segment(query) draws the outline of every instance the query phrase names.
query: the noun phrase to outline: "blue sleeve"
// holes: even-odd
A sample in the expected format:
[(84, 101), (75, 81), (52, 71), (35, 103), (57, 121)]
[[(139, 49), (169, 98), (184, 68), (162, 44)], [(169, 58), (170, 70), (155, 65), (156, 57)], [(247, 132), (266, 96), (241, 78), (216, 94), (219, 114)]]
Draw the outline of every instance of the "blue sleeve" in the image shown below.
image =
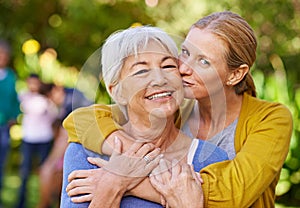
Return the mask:
[(76, 143), (69, 143), (64, 156), (63, 175), (63, 180), (61, 198), (61, 207), (83, 208), (87, 208), (89, 205), (89, 203), (72, 203), (71, 198), (67, 195), (66, 188), (67, 184), (68, 186), (68, 176), (71, 172), (75, 170), (90, 169), (94, 169), (99, 168), (96, 166), (91, 164), (87, 161), (87, 157), (90, 156), (96, 156), (94, 155), (89, 154), (89, 152), (80, 144)]
[(204, 140), (199, 140), (198, 146), (195, 153), (192, 164), (193, 162), (194, 169), (197, 173), (198, 172), (203, 168), (211, 164), (229, 159), (226, 151), (215, 145), (209, 142), (203, 141)]
[[(88, 208), (89, 204), (88, 202), (82, 203), (72, 203), (71, 198), (67, 195), (66, 188), (68, 184), (68, 176), (72, 171), (76, 170), (91, 169), (95, 169), (99, 167), (91, 164), (87, 161), (87, 157), (100, 157), (107, 160), (108, 157), (92, 152), (84, 148), (81, 144), (75, 143), (69, 143), (64, 156), (63, 176), (63, 180), (61, 198), (61, 207), (66, 208)], [(131, 196), (127, 196), (122, 198), (121, 204), (120, 208), (137, 208), (141, 207), (146, 208), (161, 208), (163, 207), (159, 204), (142, 199), (135, 197)]]

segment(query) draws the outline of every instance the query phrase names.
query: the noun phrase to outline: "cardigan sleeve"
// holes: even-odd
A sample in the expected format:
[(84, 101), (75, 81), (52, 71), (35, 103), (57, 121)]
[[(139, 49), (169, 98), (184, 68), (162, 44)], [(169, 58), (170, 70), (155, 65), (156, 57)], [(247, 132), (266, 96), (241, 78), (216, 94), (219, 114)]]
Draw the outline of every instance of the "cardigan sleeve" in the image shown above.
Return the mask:
[(274, 206), (275, 188), (278, 181), (281, 169), (289, 150), (289, 146), (292, 130), (292, 117), (290, 111), (284, 105), (265, 103), (259, 107), (251, 105), (250, 101), (241, 113), (235, 136), (235, 146), (237, 154), (233, 160), (213, 164), (202, 169), (200, 173), (204, 181), (203, 187), (205, 203), (205, 207), (251, 207), (270, 207)]
[(104, 140), (113, 132), (123, 128), (118, 124), (126, 122), (125, 118), (119, 108), (115, 105), (110, 106), (97, 104), (86, 107), (79, 108), (74, 111), (65, 119), (63, 123), (63, 127), (67, 130), (68, 134), (68, 142), (75, 142), (80, 143), (86, 148), (90, 150), (101, 154), (101, 148)]
[[(68, 131), (69, 142), (75, 142), (80, 143), (86, 148), (93, 151), (98, 153), (102, 153), (101, 148), (104, 141), (112, 132), (122, 129), (121, 125), (127, 122), (123, 114), (117, 105), (105, 105), (98, 104), (87, 107), (80, 108), (72, 112), (64, 121), (63, 126)], [(180, 111), (176, 112), (175, 123), (178, 128), (186, 121), (189, 115), (193, 108), (194, 102), (193, 100), (185, 100), (181, 106)], [(185, 112), (182, 115), (178, 112)]]

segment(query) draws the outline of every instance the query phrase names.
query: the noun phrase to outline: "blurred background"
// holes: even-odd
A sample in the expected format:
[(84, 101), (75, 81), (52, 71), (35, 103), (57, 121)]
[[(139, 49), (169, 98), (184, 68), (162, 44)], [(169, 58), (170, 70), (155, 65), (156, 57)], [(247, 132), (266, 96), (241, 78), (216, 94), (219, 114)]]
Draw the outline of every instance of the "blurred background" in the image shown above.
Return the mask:
[[(281, 178), (276, 190), (277, 200), (277, 207), (300, 207), (300, 121), (299, 117), (300, 105), (300, 0), (294, 0), (200, 0), (87, 0), (83, 1), (75, 0), (0, 0), (0, 38), (8, 40), (12, 47), (12, 57), (9, 66), (14, 69), (17, 75), (17, 91), (21, 92), (26, 86), (25, 79), (31, 73), (38, 73), (44, 82), (52, 82), (69, 87), (75, 87), (81, 90), (88, 97), (98, 103), (110, 103), (105, 88), (98, 76), (100, 72), (98, 56), (99, 49), (108, 35), (117, 30), (137, 25), (152, 25), (160, 27), (179, 40), (185, 36), (191, 24), (203, 16), (216, 11), (230, 10), (239, 14), (246, 19), (255, 31), (258, 38), (257, 60), (252, 70), (259, 97), (268, 100), (281, 102), (291, 110), (294, 120), (294, 129), (289, 153), (281, 174)], [(11, 130), (12, 143), (7, 166), (2, 197), (6, 207), (12, 207), (17, 197), (17, 190), (20, 185), (20, 181), (18, 173), (21, 159), (19, 150), (21, 137), (21, 125), (15, 125)], [(39, 195), (36, 174), (34, 170), (28, 184), (29, 207), (35, 207)]]

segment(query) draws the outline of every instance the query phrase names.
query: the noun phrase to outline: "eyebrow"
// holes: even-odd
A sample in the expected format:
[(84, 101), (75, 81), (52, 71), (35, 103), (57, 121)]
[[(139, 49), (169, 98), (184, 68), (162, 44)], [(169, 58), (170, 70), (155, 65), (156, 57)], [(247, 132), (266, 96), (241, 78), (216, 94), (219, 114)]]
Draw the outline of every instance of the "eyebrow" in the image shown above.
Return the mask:
[[(213, 61), (214, 59), (210, 57), (205, 54), (199, 49), (197, 48), (198, 51), (196, 55), (198, 57), (202, 57), (208, 59), (209, 61)], [(189, 51), (188, 47), (183, 43), (181, 44), (181, 48), (184, 48)]]
[(136, 62), (130, 67), (133, 68), (134, 66), (141, 65), (147, 65), (147, 62), (145, 61), (138, 61), (140, 62)]
[[(146, 65), (149, 63), (146, 61), (137, 61), (139, 62), (135, 62), (131, 67), (132, 69), (134, 66), (141, 65)], [(161, 63), (167, 60), (168, 59), (176, 60), (175, 57), (170, 56), (166, 56), (162, 58)]]

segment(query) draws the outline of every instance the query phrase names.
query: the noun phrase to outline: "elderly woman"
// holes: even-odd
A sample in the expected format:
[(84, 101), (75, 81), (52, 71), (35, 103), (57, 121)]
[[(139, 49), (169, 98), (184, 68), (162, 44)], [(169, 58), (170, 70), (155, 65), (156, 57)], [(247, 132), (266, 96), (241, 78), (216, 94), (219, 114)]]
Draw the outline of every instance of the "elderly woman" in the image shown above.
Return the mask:
[[(184, 93), (181, 77), (179, 73), (176, 44), (166, 33), (154, 27), (137, 27), (118, 32), (109, 37), (102, 48), (102, 70), (106, 86), (110, 95), (115, 101), (128, 121), (122, 127), (127, 134), (134, 138), (143, 138), (142, 141), (127, 139), (123, 139), (121, 144), (119, 140), (115, 138), (115, 151), (109, 161), (100, 169), (95, 165), (88, 163), (87, 156), (98, 156), (104, 158), (104, 155), (97, 155), (87, 150), (80, 144), (74, 142), (70, 143), (65, 153), (64, 172), (61, 207), (111, 207), (115, 206), (128, 207), (162, 207), (159, 204), (134, 197), (121, 197), (140, 183), (142, 187), (144, 180), (157, 165), (160, 159), (158, 155), (162, 151), (166, 160), (161, 162), (167, 169), (167, 160), (173, 160), (173, 165), (179, 168), (178, 164), (192, 164), (197, 172), (208, 164), (228, 159), (226, 152), (212, 144), (196, 139), (191, 139), (181, 132), (174, 124), (174, 115), (183, 100)], [(93, 169), (91, 173), (103, 176), (95, 184), (100, 184), (101, 180), (109, 181), (111, 187), (95, 187), (101, 189), (102, 193), (97, 200), (97, 204), (93, 203), (72, 203), (77, 200), (69, 197), (66, 192), (69, 174), (74, 170)], [(98, 105), (77, 110), (68, 117), (65, 122), (67, 129), (72, 127), (68, 126), (69, 121), (75, 122), (73, 127), (81, 131), (88, 125), (90, 129), (98, 125)], [(187, 179), (192, 186), (196, 196), (201, 196), (201, 187), (196, 177), (188, 167), (184, 165), (185, 169), (181, 170), (188, 175)], [(69, 178), (81, 178), (82, 171)], [(93, 197), (88, 194), (81, 197), (88, 201)], [(191, 203), (186, 203), (184, 207), (190, 207)], [(80, 179), (79, 184), (73, 183), (73, 186), (80, 185)], [(116, 197), (112, 202), (108, 199)], [(144, 194), (147, 195), (147, 191), (143, 190)], [(114, 188), (119, 189), (114, 193)], [(73, 138), (73, 134), (68, 135)], [(85, 189), (85, 193), (90, 191)], [(121, 151), (126, 153), (120, 154)]]
[[(278, 182), (281, 169), (288, 152), (292, 129), (292, 116), (288, 109), (280, 103), (264, 101), (256, 98), (255, 87), (249, 70), (255, 62), (257, 42), (254, 32), (249, 24), (237, 14), (225, 10), (225, 12), (217, 12), (202, 18), (192, 25), (181, 47), (179, 70), (181, 74), (184, 86), (185, 97), (197, 101), (186, 103), (182, 107), (182, 117), (177, 117), (176, 122), (180, 121), (183, 125), (182, 130), (190, 136), (216, 144), (227, 152), (230, 160), (210, 165), (202, 169), (200, 173), (204, 183), (202, 184), (205, 207), (275, 207), (275, 187)], [(118, 111), (114, 110), (112, 115), (107, 106), (103, 106), (98, 118), (99, 125), (92, 130), (82, 132), (78, 131), (76, 139), (90, 149), (107, 153), (107, 143), (111, 144), (116, 135), (122, 140), (130, 137), (123, 131), (115, 131), (121, 128), (114, 121), (122, 123)], [(175, 197), (180, 198), (180, 193), (173, 193), (178, 189), (169, 189), (171, 184), (170, 177), (161, 176), (164, 180), (156, 181), (155, 176), (151, 177), (157, 188), (171, 202)], [(100, 146), (105, 136), (110, 136), (101, 148)], [(74, 132), (75, 128), (69, 128), (69, 132)], [(97, 190), (91, 194), (97, 195)], [(114, 120), (108, 119), (113, 116)]]

